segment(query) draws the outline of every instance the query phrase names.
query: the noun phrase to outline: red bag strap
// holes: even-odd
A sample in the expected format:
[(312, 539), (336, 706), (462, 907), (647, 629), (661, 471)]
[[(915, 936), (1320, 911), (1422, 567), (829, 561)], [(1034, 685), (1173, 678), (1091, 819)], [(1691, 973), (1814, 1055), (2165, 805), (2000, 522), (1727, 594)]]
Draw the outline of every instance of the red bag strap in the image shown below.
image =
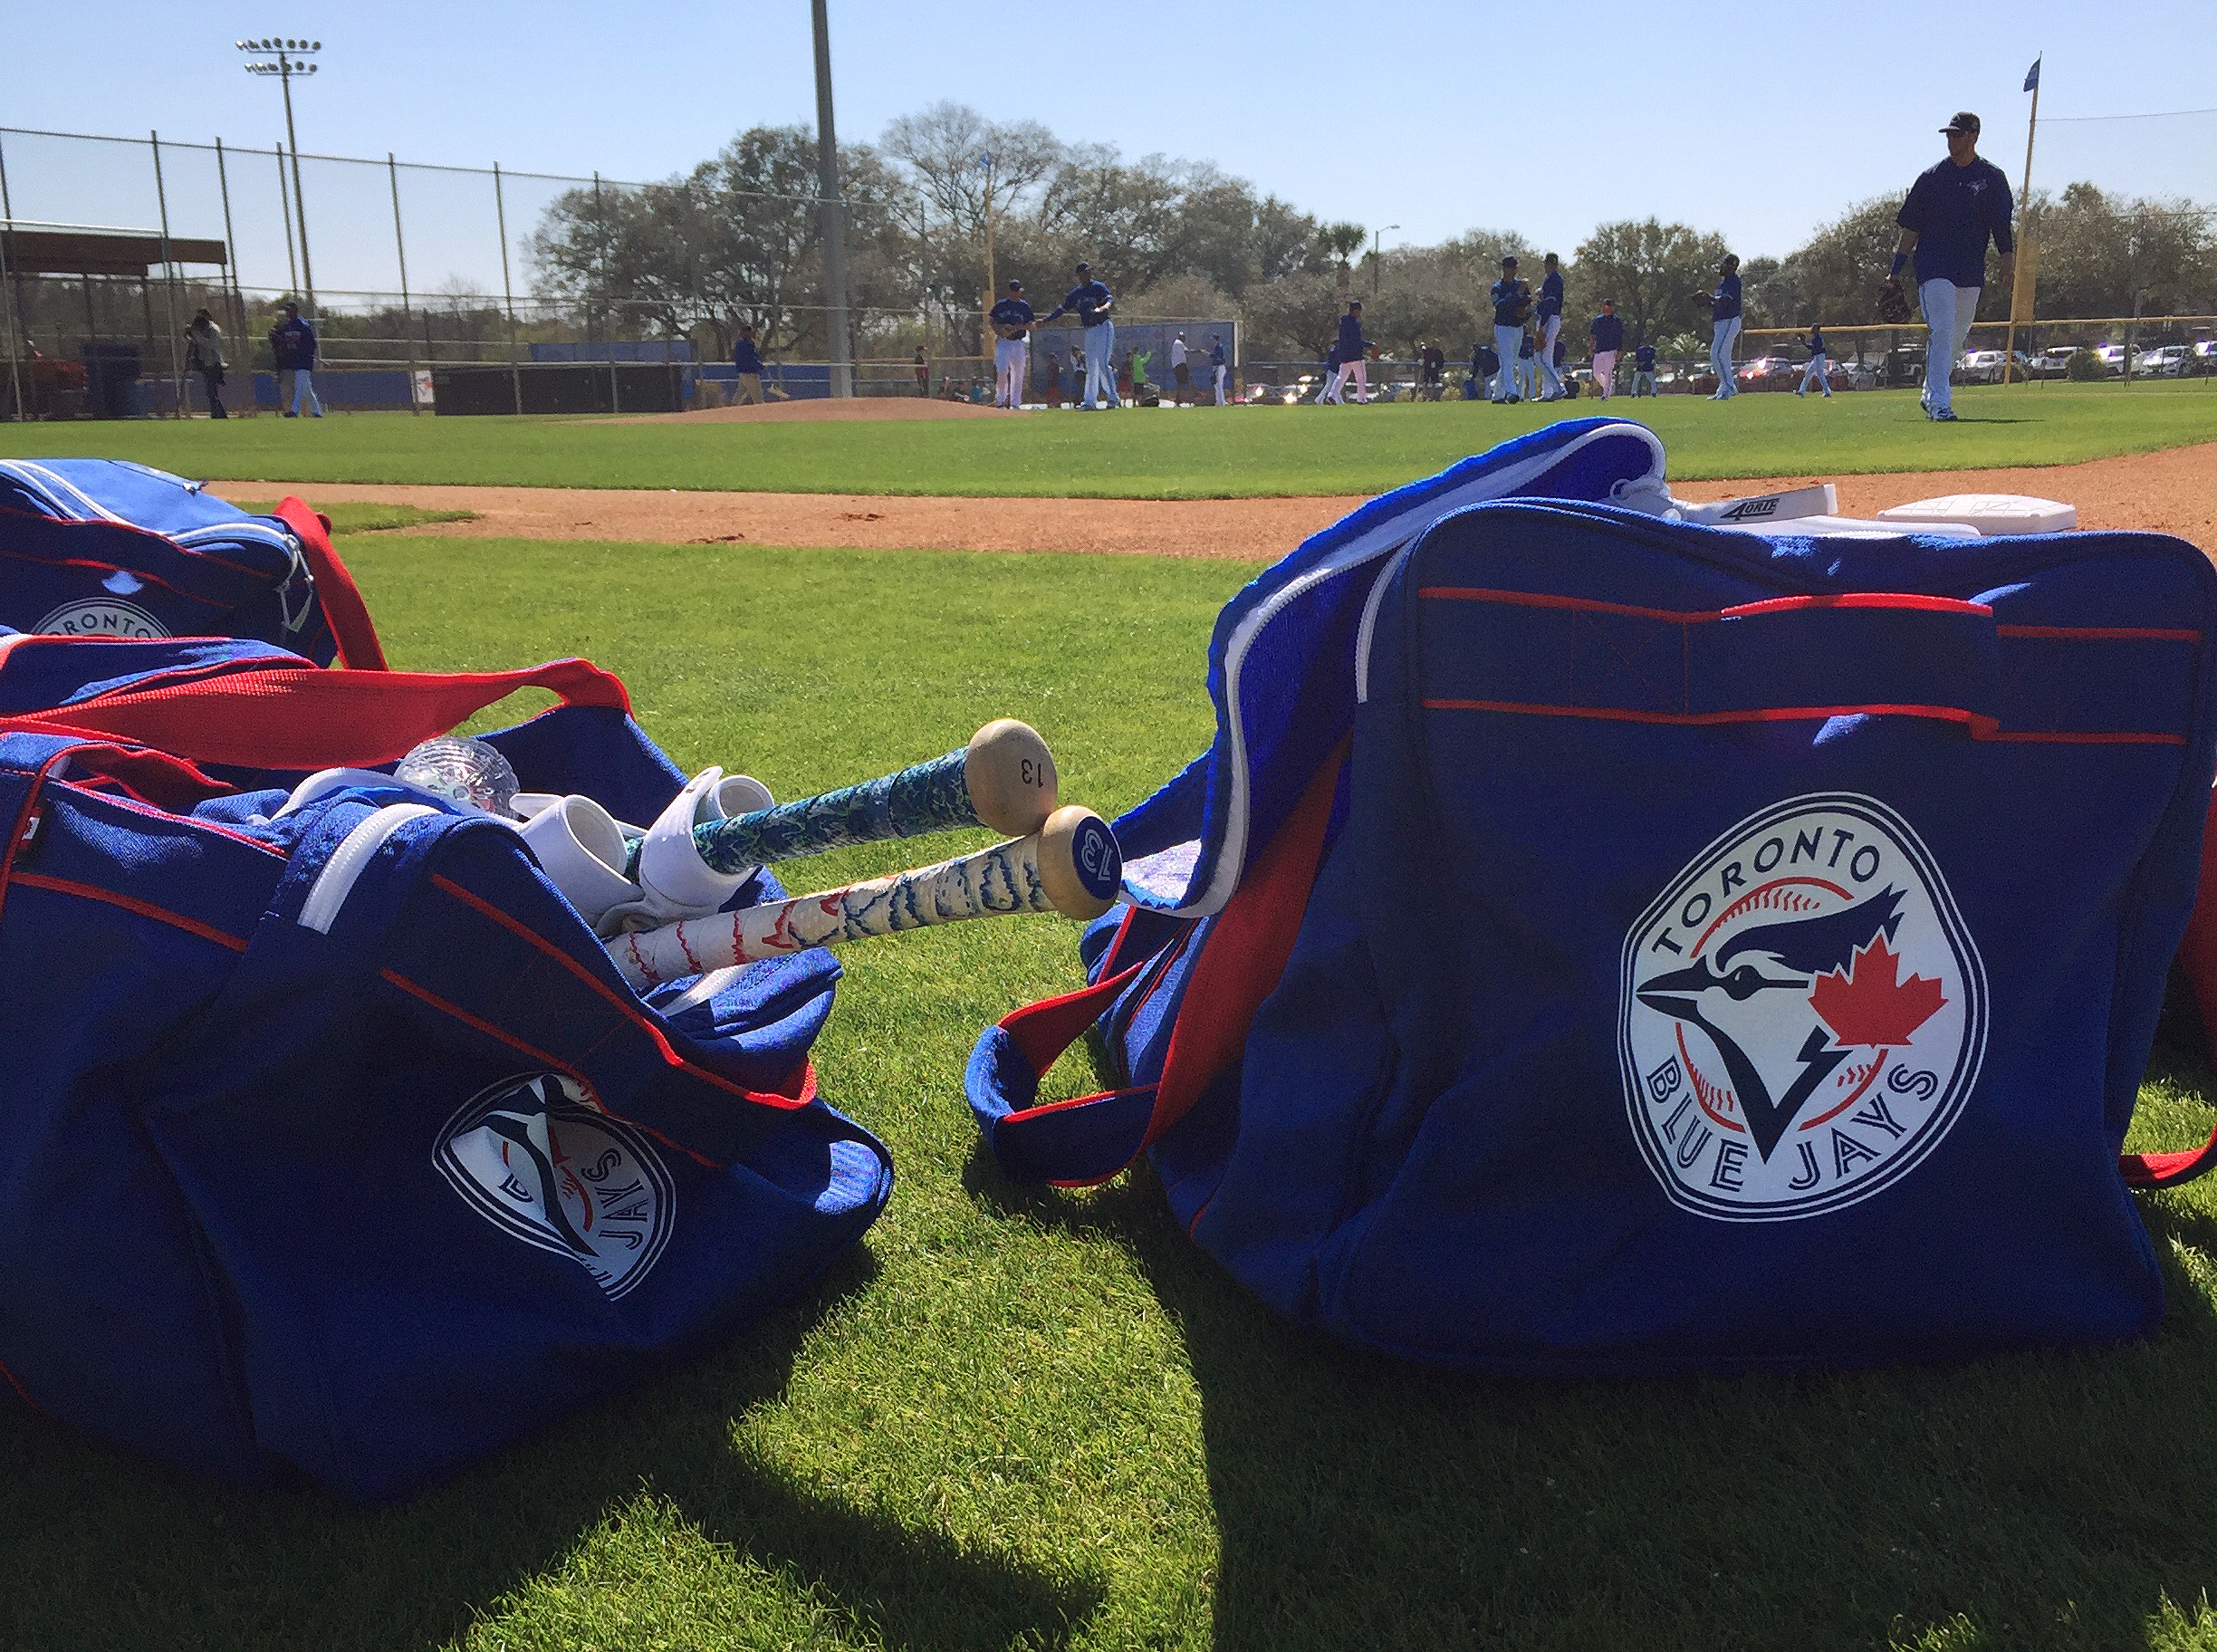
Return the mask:
[(331, 545), (327, 522), (296, 496), (287, 495), (271, 513), (292, 528), (301, 542), (303, 558), (313, 579), (317, 600), (336, 641), (339, 664), (351, 670), (388, 670), (387, 661), (359, 587)]
[(246, 671), (98, 696), (55, 710), (6, 721), (8, 729), (47, 735), (105, 736), (133, 741), (193, 763), (306, 772), (333, 766), (369, 767), (395, 761), (426, 739), (441, 735), (522, 687), (543, 687), (566, 704), (630, 711), (629, 697), (619, 679), (582, 659), (571, 658), (504, 673), (441, 674), (288, 668)]

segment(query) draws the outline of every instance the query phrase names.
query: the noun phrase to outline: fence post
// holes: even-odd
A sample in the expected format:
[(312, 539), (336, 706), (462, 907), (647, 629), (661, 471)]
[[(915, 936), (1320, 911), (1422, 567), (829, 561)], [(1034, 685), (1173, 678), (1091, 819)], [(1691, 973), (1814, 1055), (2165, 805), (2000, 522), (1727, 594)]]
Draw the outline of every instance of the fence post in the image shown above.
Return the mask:
[(6, 298), (5, 323), (8, 335), (8, 358), (15, 419), (20, 423), (27, 420), (28, 413), (23, 392), (18, 333), (27, 333), (27, 324), (17, 325), (22, 308), (22, 293), (8, 256), (8, 235), (13, 229), (12, 199), (8, 193), (4, 145), (0, 145), (0, 294)]
[(500, 164), (495, 162), (493, 168), (496, 202), (496, 221), (500, 237), (504, 303), (508, 325), (509, 351), (514, 411), (519, 417), (522, 413), (520, 369), (516, 351), (517, 339), (504, 214), (504, 197)]
[[(607, 227), (600, 176), (596, 168), (593, 174), (593, 183), (596, 226), (598, 233), (598, 254), (602, 284), (605, 291), (606, 272)], [(615, 341), (611, 338), (609, 361), (611, 412), (621, 413), (619, 384), (614, 348)], [(589, 319), (588, 343), (590, 350), (591, 332)], [(589, 303), (588, 314), (590, 319), (591, 307)]]
[(158, 131), (150, 131), (150, 147), (157, 188), (162, 256), (165, 269), (165, 316), (168, 336), (168, 342), (172, 367), (172, 390), (176, 401), (175, 418), (187, 418), (188, 408), (176, 323), (178, 275), (173, 256)]
[(280, 185), (281, 210), (288, 263), (288, 295), (296, 294), (300, 289), (298, 264), (295, 257), (290, 189), (286, 179), (283, 141), (279, 139), (274, 151)]
[(406, 268), (401, 208), (398, 187), (397, 162), (392, 152), (389, 151), (388, 161), (393, 211), (398, 274), (403, 313), (400, 330), (408, 351), (408, 376), (406, 399), (412, 417), (419, 414), (415, 381), (417, 364), (413, 336), (408, 324), (411, 310)]
[(240, 363), (246, 374), (248, 413), (256, 411), (253, 392), (254, 370), (244, 353), (247, 349), (243, 296), (238, 278), (236, 249), (227, 184), (227, 166), (222, 140), (217, 137), (215, 144), (225, 226), (226, 270), (235, 323), (234, 339)]

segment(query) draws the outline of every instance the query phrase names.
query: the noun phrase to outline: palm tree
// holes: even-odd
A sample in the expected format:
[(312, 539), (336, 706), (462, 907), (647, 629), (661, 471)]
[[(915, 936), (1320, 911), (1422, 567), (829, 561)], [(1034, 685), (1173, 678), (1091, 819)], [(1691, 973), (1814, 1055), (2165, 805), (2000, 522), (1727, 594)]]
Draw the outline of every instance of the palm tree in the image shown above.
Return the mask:
[(1342, 222), (1321, 226), (1316, 234), (1320, 246), (1336, 261), (1339, 297), (1344, 303), (1351, 285), (1351, 257), (1361, 249), (1368, 233), (1363, 226), (1350, 222)]

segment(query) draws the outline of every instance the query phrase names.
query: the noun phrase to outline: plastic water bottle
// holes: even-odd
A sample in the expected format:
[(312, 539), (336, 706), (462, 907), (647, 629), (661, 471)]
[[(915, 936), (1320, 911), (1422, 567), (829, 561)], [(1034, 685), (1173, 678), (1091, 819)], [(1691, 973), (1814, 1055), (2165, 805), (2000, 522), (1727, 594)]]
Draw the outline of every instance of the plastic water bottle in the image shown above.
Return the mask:
[(507, 758), (491, 743), (474, 737), (450, 735), (436, 737), (414, 747), (395, 768), (395, 778), (469, 808), (513, 819), (512, 803), (521, 783)]

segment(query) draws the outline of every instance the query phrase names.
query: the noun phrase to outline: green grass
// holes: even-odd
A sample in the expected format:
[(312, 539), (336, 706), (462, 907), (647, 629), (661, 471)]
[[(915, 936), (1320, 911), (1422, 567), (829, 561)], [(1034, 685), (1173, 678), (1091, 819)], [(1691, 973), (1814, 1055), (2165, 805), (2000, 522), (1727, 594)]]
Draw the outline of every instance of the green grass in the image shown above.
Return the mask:
[[(890, 1208), (859, 1249), (800, 1302), (631, 1396), (532, 1439), (404, 1509), (358, 1513), (312, 1492), (244, 1494), (190, 1482), (10, 1408), (0, 1411), (0, 1638), (5, 1647), (911, 1648), (2217, 1648), (2217, 1184), (2144, 1200), (2174, 1296), (2163, 1334), (2130, 1347), (1857, 1375), (1548, 1384), (1449, 1378), (1345, 1351), (1273, 1320), (1185, 1240), (1144, 1171), (1089, 1195), (1013, 1188), (979, 1151), (960, 1088), (974, 1032), (1020, 1001), (1076, 984), (1071, 925), (1030, 918), (927, 931), (856, 949), (817, 1061), (827, 1097), (889, 1141), (900, 1177)], [(1111, 810), (1131, 803), (1206, 740), (1201, 656), (1211, 617), (1246, 568), (1126, 559), (370, 539), (345, 546), (401, 667), (485, 668), (584, 651), (626, 676), (649, 729), (682, 764), (744, 766), (785, 796), (951, 747), (990, 714), (1024, 714), (1057, 745), (1068, 794)], [(2208, 1129), (2210, 1075), (2166, 1055), (2146, 1091), (2136, 1146), (2183, 1146)], [(898, 850), (874, 849), (796, 868), (801, 882), (897, 864)], [(1053, 1075), (1061, 1094), (1095, 1081), (1079, 1060)]]
[[(1590, 415), (1598, 404), (1583, 399), (1553, 407), (1494, 408), (1482, 402), (1344, 408), (1266, 408), (1084, 415), (1057, 412), (1002, 420), (838, 424), (639, 425), (550, 418), (440, 418), (378, 414), (312, 421), (253, 420), (0, 426), (0, 456), (116, 456), (202, 478), (283, 482), (469, 484), (892, 494), (1174, 498), (1372, 494), (1419, 476), (1555, 418)], [(1963, 390), (1957, 426), (1931, 427), (1908, 391), (1845, 394), (1828, 401), (1751, 394), (1722, 405), (1686, 396), (1612, 403), (1612, 411), (1650, 422), (1670, 447), (1673, 476), (1692, 479), (2057, 464), (2217, 439), (2217, 379), (2130, 386), (2038, 386)]]
[[(317, 507), (329, 521), (334, 534), (382, 532), (432, 523), (476, 520), (478, 513), (465, 509), (432, 509), (405, 504), (362, 502), (322, 502)], [(244, 500), (235, 502), (241, 508), (258, 514), (268, 514), (275, 509), (276, 500)]]

